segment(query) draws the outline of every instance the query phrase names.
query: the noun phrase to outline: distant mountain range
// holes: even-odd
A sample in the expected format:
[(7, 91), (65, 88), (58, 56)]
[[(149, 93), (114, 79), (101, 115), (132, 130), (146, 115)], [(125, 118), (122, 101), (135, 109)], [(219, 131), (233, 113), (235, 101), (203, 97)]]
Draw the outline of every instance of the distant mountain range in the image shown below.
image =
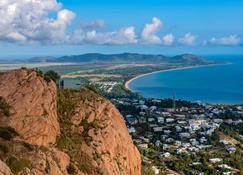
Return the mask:
[(29, 59), (28, 62), (32, 62), (30, 63), (37, 62), (69, 62), (80, 63), (91, 62), (104, 63), (102, 62), (109, 63), (160, 63), (177, 63), (198, 64), (207, 64), (214, 63), (214, 62), (200, 56), (191, 54), (185, 54), (179, 55), (172, 57), (170, 57), (162, 55), (157, 55), (141, 54), (133, 53), (111, 54), (106, 54), (92, 53), (88, 53), (90, 54), (77, 55), (69, 56), (65, 56), (57, 58), (53, 57), (38, 57)]

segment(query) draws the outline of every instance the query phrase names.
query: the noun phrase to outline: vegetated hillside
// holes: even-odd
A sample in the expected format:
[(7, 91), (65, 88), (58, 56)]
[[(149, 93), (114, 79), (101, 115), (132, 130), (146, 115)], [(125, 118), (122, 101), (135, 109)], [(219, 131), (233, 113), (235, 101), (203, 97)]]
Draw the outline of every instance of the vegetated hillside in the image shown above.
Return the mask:
[(197, 64), (206, 64), (213, 63), (213, 61), (210, 61), (205, 58), (196, 55), (188, 54), (179, 55), (174, 57), (169, 57), (162, 55), (157, 55), (139, 54), (133, 53), (113, 54), (106, 55), (104, 54), (95, 53), (92, 53), (88, 54), (78, 55), (59, 57), (61, 58), (47, 58), (49, 57), (41, 58), (37, 58), (31, 59), (28, 61), (33, 62), (43, 62), (43, 60), (46, 62), (78, 62), (76, 63), (85, 62), (97, 62), (118, 63), (151, 63), (149, 64), (157, 63), (155, 64), (162, 63), (176, 63)]
[(210, 61), (207, 59), (197, 55), (189, 54), (181, 54), (183, 55), (178, 55), (171, 58), (170, 61), (173, 62), (177, 63), (179, 62), (184, 63), (199, 64), (212, 63), (212, 61)]
[(41, 175), (45, 174), (54, 175), (77, 174), (82, 175), (87, 174), (96, 175), (100, 174), (107, 175), (125, 174), (128, 175), (141, 175), (141, 161), (139, 153), (133, 144), (122, 117), (115, 107), (107, 100), (93, 92), (86, 89), (76, 90), (61, 90), (57, 91), (54, 82), (44, 80), (41, 74), (31, 70), (22, 69), (14, 71), (0, 74), (0, 174), (8, 175), (12, 174), (31, 175), (29, 174)]
[(55, 59), (55, 57), (52, 57), (49, 56), (45, 57), (34, 57), (29, 60), (34, 63), (37, 62), (37, 63), (40, 62), (50, 62), (50, 61)]

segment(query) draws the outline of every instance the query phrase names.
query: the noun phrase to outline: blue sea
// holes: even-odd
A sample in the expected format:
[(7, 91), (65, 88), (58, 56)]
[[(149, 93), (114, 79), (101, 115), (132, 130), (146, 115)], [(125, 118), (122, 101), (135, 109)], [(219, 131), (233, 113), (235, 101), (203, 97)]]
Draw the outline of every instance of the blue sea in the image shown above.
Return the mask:
[(219, 56), (205, 56), (211, 60), (226, 61), (233, 64), (218, 65), (206, 67), (193, 68), (187, 69), (164, 72), (157, 73), (144, 76), (134, 80), (129, 84), (129, 88), (134, 91), (139, 93), (145, 97), (152, 98), (171, 98), (175, 92), (177, 99), (180, 99), (194, 101), (200, 101), (205, 103), (222, 104), (243, 104), (243, 56), (227, 55), (223, 55)]

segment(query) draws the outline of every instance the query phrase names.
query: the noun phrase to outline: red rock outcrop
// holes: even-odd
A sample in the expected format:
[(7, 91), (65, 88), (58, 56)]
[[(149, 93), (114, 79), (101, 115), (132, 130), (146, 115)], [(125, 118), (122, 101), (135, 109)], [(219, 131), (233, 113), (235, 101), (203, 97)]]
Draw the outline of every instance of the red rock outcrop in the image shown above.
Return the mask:
[(26, 168), (20, 172), (19, 171), (19, 175), (41, 175), (45, 174), (52, 175), (68, 175), (67, 168), (69, 164), (70, 159), (68, 155), (54, 148), (44, 152), (39, 150), (39, 151), (33, 153), (27, 153), (24, 158), (30, 160), (31, 164), (31, 166), (27, 168)]
[(11, 107), (10, 113), (11, 112), (10, 116), (1, 119), (1, 125), (7, 125), (15, 129), (19, 134), (19, 138), (31, 144), (38, 145), (42, 145), (47, 146), (47, 145), (55, 143), (56, 137), (60, 132), (59, 124), (57, 120), (57, 114), (56, 91), (56, 86), (54, 82), (47, 82), (40, 76), (34, 71), (23, 69), (18, 70), (0, 74), (0, 96), (4, 98)]
[[(92, 96), (92, 92), (84, 89), (79, 92), (82, 96), (80, 101), (75, 109), (75, 114), (70, 118), (74, 126), (72, 130), (80, 129), (80, 125), (82, 127), (82, 123), (85, 121), (86, 125), (90, 125), (89, 130), (82, 128), (80, 131), (81, 132), (87, 132), (87, 136), (90, 141), (88, 142), (82, 142), (81, 147), (81, 151), (85, 152), (92, 160), (92, 165), (103, 173), (100, 174), (111, 175), (121, 174), (128, 175), (139, 175), (141, 171), (141, 162), (140, 155), (137, 149), (134, 145), (125, 125), (123, 118), (116, 108), (108, 101), (97, 95)], [(95, 174), (98, 172), (94, 172), (91, 174)], [(78, 96), (76, 93), (75, 95), (77, 98)]]
[[(61, 90), (57, 91), (55, 83), (45, 81), (41, 75), (34, 71), (23, 69), (0, 74), (0, 95), (1, 99), (0, 118), (0, 132), (7, 132), (8, 138), (4, 137), (7, 135), (0, 135), (0, 175), (3, 171), (6, 175), (14, 174), (23, 175), (40, 175), (44, 174), (53, 175), (65, 175), (69, 174), (86, 175), (141, 175), (141, 160), (140, 155), (137, 149), (134, 145), (125, 125), (123, 118), (116, 108), (107, 100), (93, 92), (84, 88), (79, 91), (73, 90)], [(19, 136), (9, 137), (9, 133), (13, 132), (11, 128), (15, 129)], [(10, 105), (10, 113), (3, 111), (2, 106), (6, 107)], [(21, 167), (15, 168), (16, 162), (20, 163)]]

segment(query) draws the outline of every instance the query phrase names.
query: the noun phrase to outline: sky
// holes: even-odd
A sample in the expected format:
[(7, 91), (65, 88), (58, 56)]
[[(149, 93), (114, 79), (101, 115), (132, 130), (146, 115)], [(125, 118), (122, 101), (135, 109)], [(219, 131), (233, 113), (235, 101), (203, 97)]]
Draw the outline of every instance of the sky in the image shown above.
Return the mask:
[(205, 0), (201, 1), (197, 0), (20, 0), (0, 0), (0, 58), (21, 58), (37, 56), (52, 56), (71, 55), (94, 52), (105, 53), (116, 53), (131, 52), (157, 54), (173, 55), (185, 53), (204, 54), (243, 54), (243, 0)]

